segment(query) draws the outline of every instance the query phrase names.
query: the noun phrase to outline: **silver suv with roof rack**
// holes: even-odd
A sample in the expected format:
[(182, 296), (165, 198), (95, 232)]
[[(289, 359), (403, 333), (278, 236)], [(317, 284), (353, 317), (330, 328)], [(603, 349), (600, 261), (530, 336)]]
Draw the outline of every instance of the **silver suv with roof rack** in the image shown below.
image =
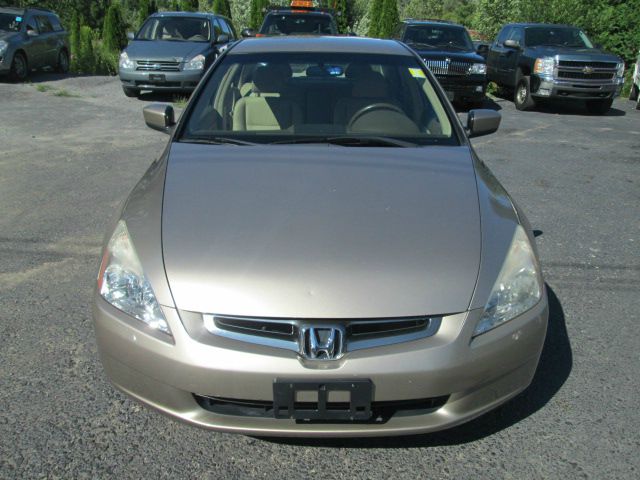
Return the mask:
[(8, 75), (14, 80), (23, 81), (32, 70), (45, 67), (53, 68), (62, 73), (69, 72), (69, 48), (68, 33), (62, 25), (59, 18), (53, 11), (42, 8), (0, 8), (0, 76)]

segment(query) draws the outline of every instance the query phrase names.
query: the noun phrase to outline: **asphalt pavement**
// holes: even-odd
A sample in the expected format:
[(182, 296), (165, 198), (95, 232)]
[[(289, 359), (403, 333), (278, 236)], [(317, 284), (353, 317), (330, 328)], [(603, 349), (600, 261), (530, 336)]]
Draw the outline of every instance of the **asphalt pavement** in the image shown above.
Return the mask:
[(528, 216), (535, 230), (551, 302), (550, 327), (541, 362), (532, 387), (503, 407), (463, 426), (435, 434), (396, 438), (327, 440), (265, 439), (211, 432), (182, 424), (135, 403), (111, 387), (98, 360), (90, 310), (90, 301), (106, 226), (129, 191), (164, 147), (168, 137), (145, 127), (141, 108), (156, 97), (129, 99), (122, 94), (117, 79), (104, 77), (59, 78), (52, 74), (38, 74), (27, 84), (0, 83), (0, 424), (0, 478), (303, 478), (486, 479), (589, 478), (634, 479), (640, 477), (640, 341), (638, 315), (640, 302), (640, 114), (627, 99), (618, 99), (607, 116), (588, 116), (584, 110), (566, 105), (534, 112), (516, 112), (512, 101), (496, 98), (487, 104), (503, 114), (502, 128), (496, 134), (473, 140), (478, 152)]

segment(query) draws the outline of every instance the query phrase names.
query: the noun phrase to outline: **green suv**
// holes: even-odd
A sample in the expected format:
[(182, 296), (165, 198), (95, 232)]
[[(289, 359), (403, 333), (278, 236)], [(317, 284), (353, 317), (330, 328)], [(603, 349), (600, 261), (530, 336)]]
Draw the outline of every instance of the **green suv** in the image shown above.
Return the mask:
[(69, 70), (69, 50), (68, 33), (62, 25), (57, 15), (50, 10), (39, 8), (0, 8), (0, 76), (8, 75), (15, 80), (22, 81), (28, 76), (29, 72), (37, 68), (48, 67), (54, 68), (60, 72), (65, 73)]

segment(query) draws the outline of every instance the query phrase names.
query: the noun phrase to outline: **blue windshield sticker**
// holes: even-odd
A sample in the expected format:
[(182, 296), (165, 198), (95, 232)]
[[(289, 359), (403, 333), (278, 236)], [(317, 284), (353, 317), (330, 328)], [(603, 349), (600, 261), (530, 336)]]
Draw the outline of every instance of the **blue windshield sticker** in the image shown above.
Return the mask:
[(20, 22), (22, 21), (22, 17), (18, 16), (16, 18), (16, 22)]

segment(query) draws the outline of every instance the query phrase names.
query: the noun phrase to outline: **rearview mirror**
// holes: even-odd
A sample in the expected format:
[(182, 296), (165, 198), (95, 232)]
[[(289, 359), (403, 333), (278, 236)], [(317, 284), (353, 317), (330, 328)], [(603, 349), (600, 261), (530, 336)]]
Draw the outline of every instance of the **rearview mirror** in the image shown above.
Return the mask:
[(241, 31), (241, 36), (245, 38), (251, 37), (255, 37), (256, 35), (256, 34), (255, 30), (248, 28), (246, 28)]
[(136, 35), (132, 32), (127, 32), (127, 39), (131, 41), (134, 40), (135, 36)]
[(520, 44), (517, 40), (509, 39), (504, 42), (504, 46), (507, 48), (518, 49), (520, 48)]
[(466, 132), (470, 138), (477, 137), (493, 133), (498, 130), (501, 120), (501, 114), (495, 111), (488, 109), (476, 109), (468, 112)]
[(216, 39), (216, 44), (224, 44), (229, 42), (229, 35), (227, 34), (220, 34)]
[(143, 115), (147, 126), (153, 129), (169, 134), (176, 123), (175, 118), (174, 110), (171, 105), (162, 103), (154, 103), (143, 108)]

